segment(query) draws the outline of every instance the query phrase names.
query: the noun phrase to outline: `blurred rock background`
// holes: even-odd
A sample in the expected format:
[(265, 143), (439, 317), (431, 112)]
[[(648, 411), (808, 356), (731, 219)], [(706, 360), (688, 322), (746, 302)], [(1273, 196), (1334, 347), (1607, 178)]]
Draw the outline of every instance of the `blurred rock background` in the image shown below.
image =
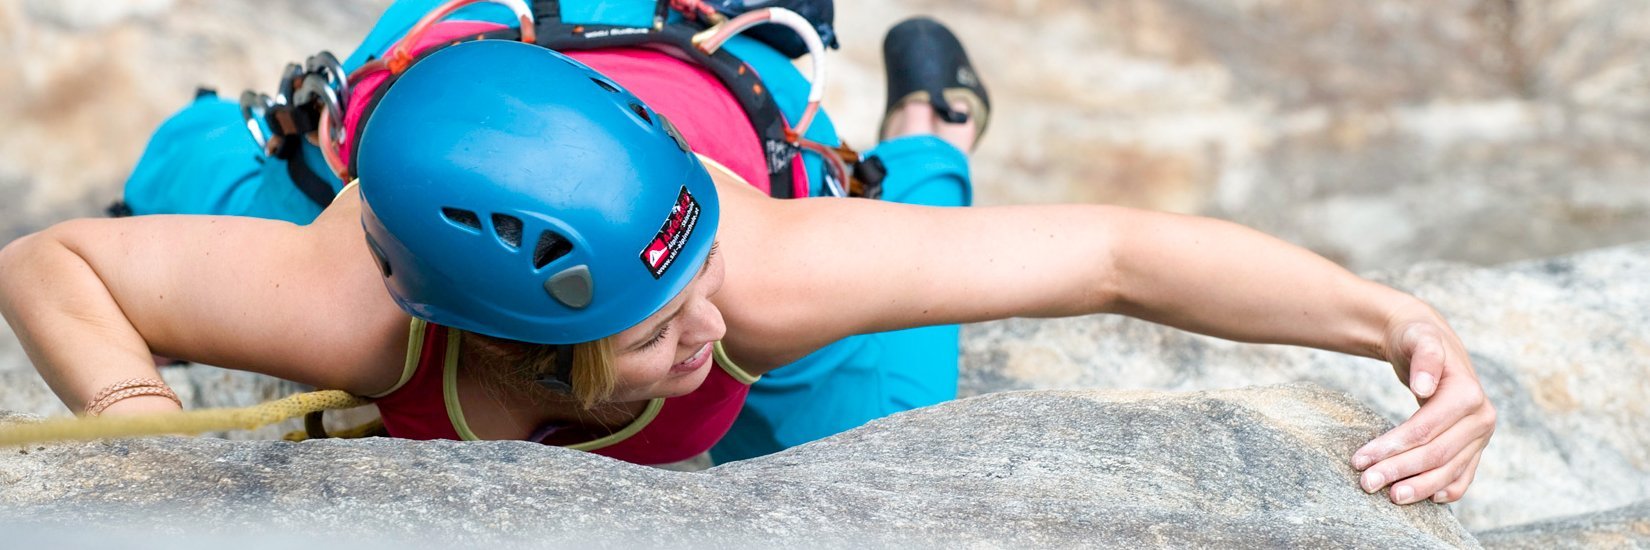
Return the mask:
[[(1319, 252), (1357, 271), (1385, 270), (1384, 279), (1462, 312), (1499, 300), (1542, 300), (1476, 317), (1462, 330), (1495, 337), (1487, 366), (1530, 352), (1554, 363), (1549, 374), (1528, 360), (1485, 382), (1494, 396), (1528, 400), (1532, 435), (1497, 439), (1504, 457), (1482, 471), (1507, 483), (1480, 485), (1483, 509), (1467, 503), (1462, 521), (1473, 530), (1614, 506), (1648, 495), (1644, 449), (1625, 446), (1646, 440), (1643, 383), (1650, 375), (1650, 336), (1641, 316), (1613, 313), (1577, 326), (1540, 304), (1562, 303), (1572, 286), (1476, 282), (1472, 271), (1437, 277), (1404, 268), (1430, 259), (1490, 265), (1650, 239), (1650, 43), (1650, 3), (1633, 0), (1240, 0), (838, 0), (838, 25), (844, 48), (830, 59), (834, 76), (826, 104), (850, 142), (870, 145), (884, 105), (879, 39), (888, 27), (909, 15), (934, 14), (961, 35), (994, 97), (992, 128), (974, 158), (978, 203), (1097, 202), (1210, 215), (1248, 224)], [(388, 1), (15, 0), (0, 4), (0, 228), (0, 244), (68, 217), (96, 215), (114, 198), (152, 130), (204, 85), (232, 97), (247, 88), (270, 92), (281, 66), (323, 49), (347, 54)], [(1058, 351), (969, 348), (977, 389), (1070, 385), (1187, 389), (1295, 379), (1289, 367), (1249, 377), (1236, 371), (1162, 370), (1189, 355), (1249, 353), (1119, 325), (1090, 324), (972, 329), (970, 335), (1079, 327), (1145, 338), (1144, 361), (1106, 344), (1076, 351), (1090, 368), (979, 382), (982, 356), (1049, 367), (1071, 362)], [(1383, 413), (1399, 415), (1400, 387), (1367, 367), (1346, 380), (1317, 380), (1377, 402)], [(8, 330), (0, 326), (0, 385), (42, 388)], [(1644, 311), (1643, 288), (1629, 284), (1587, 294), (1590, 311), (1633, 311), (1633, 304), (1607, 305), (1621, 291)], [(4, 409), (46, 413), (62, 411), (48, 393), (9, 395)], [(1585, 343), (1592, 331), (1609, 332), (1610, 353), (1572, 355), (1548, 339)], [(254, 395), (203, 392), (206, 404), (242, 404), (286, 390), (255, 385)], [(195, 373), (181, 387), (241, 384), (241, 375)], [(1639, 259), (1603, 271), (1628, 280), (1650, 280)], [(1564, 277), (1529, 263), (1509, 270), (1506, 277)], [(1590, 475), (1581, 485), (1532, 481), (1541, 476)], [(1357, 392), (1348, 379), (1388, 385)], [(1496, 507), (1520, 498), (1538, 502)]]
[[(842, 50), (831, 58), (834, 78), (826, 104), (852, 143), (870, 145), (884, 105), (879, 41), (888, 27), (911, 14), (932, 14), (951, 25), (968, 45), (995, 99), (993, 125), (975, 157), (979, 203), (1100, 202), (1219, 216), (1244, 223), (1304, 245), (1359, 271), (1437, 259), (1487, 263), (1533, 258), (1650, 238), (1650, 186), (1642, 175), (1650, 159), (1650, 36), (1650, 4), (1631, 0), (1400, 0), (1323, 2), (1300, 0), (844, 0), (837, 3)], [(0, 198), (6, 205), (0, 243), (68, 216), (93, 214), (114, 197), (152, 130), (203, 85), (233, 96), (245, 89), (270, 91), (282, 65), (324, 48), (342, 54), (352, 49), (387, 1), (24, 0), (0, 3), (0, 148)]]

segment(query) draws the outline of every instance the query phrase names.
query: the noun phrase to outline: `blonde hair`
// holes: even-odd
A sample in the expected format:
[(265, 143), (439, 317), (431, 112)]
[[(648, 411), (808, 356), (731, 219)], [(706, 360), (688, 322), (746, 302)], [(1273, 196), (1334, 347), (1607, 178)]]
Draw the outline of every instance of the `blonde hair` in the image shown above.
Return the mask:
[[(489, 383), (489, 390), (496, 392), (519, 392), (524, 390), (550, 402), (558, 397), (565, 399), (565, 395), (546, 389), (535, 382), (538, 378), (555, 373), (559, 346), (521, 342), (465, 332), (466, 346), (478, 352), (479, 365)], [(572, 397), (586, 411), (608, 400), (616, 387), (616, 370), (612, 336), (594, 341), (572, 346), (573, 360), (571, 378), (574, 393)]]
[[(573, 349), (572, 383), (575, 397), (585, 409), (589, 409), (597, 403), (608, 400), (616, 387), (616, 367), (612, 336), (592, 342), (575, 345)], [(554, 365), (550, 361), (544, 365)]]

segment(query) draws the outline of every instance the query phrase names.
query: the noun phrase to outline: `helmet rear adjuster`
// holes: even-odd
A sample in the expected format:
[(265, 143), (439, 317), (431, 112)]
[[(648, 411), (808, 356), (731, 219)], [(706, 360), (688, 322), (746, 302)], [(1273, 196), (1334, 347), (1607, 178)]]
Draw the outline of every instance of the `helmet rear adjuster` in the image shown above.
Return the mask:
[(571, 308), (580, 309), (587, 307), (593, 299), (593, 283), (588, 266), (580, 264), (564, 270), (549, 278), (545, 283), (545, 287), (552, 297)]

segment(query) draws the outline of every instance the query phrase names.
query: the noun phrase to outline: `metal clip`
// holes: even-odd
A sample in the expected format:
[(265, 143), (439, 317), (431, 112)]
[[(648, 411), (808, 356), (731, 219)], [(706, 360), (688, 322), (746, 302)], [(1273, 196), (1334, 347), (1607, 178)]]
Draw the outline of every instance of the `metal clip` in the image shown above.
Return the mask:
[(343, 106), (337, 90), (328, 84), (327, 77), (317, 73), (310, 73), (305, 77), (293, 98), (295, 107), (304, 107), (315, 101), (320, 101), (321, 108), (325, 110), (324, 116), (329, 116), (333, 124), (328, 137), (335, 143), (341, 142), (343, 138)]
[(283, 106), (291, 104), (291, 99), (304, 75), (303, 67), (295, 63), (289, 63), (282, 69), (281, 78), (276, 88), (276, 93), (273, 98), (275, 105)]
[(304, 72), (310, 75), (319, 74), (325, 77), (327, 86), (332, 88), (336, 97), (347, 99), (350, 91), (347, 74), (335, 56), (330, 51), (322, 51), (306, 59)]
[(240, 95), (239, 105), (244, 124), (257, 145), (268, 154), (269, 150), (268, 144), (271, 138), (267, 125), (266, 116), (274, 101), (266, 94), (257, 93), (249, 90)]

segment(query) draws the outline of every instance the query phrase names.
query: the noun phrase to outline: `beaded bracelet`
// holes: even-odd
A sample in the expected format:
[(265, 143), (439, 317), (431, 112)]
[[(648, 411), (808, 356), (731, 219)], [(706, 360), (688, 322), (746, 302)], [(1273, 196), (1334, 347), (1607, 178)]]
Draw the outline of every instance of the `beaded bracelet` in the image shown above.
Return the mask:
[(115, 403), (128, 398), (147, 395), (166, 397), (181, 407), (181, 401), (173, 390), (166, 385), (164, 381), (156, 378), (131, 378), (114, 383), (102, 389), (88, 403), (85, 409), (88, 416), (95, 417), (99, 415)]

